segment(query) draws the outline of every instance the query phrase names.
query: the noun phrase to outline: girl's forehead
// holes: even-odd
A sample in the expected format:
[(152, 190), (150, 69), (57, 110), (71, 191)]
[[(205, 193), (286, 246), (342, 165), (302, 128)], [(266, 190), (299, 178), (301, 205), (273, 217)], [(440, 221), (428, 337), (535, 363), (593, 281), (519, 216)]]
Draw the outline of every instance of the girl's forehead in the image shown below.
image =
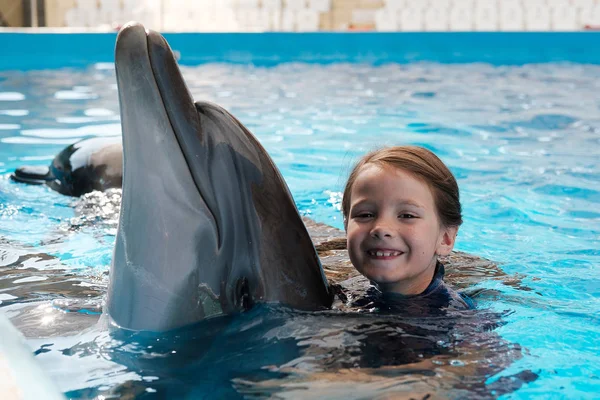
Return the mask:
[(433, 193), (429, 185), (419, 176), (411, 172), (400, 168), (384, 167), (373, 165), (361, 171), (357, 176), (352, 188), (353, 201), (359, 197), (368, 197), (377, 196), (411, 198), (413, 197), (426, 198), (433, 197)]
[(363, 166), (357, 174), (355, 182), (360, 181), (363, 183), (368, 183), (370, 179), (375, 178), (382, 180), (400, 180), (408, 178), (413, 179), (426, 184), (423, 178), (408, 170), (391, 165), (384, 164), (368, 163)]

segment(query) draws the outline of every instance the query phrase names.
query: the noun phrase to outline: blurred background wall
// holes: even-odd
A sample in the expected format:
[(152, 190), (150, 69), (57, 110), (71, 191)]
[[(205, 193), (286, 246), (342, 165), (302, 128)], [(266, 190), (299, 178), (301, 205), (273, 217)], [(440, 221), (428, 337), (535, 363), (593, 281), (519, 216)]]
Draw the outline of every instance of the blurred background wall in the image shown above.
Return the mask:
[(65, 16), (69, 10), (74, 8), (78, 6), (77, 0), (45, 0), (46, 20), (47, 26), (52, 27), (62, 27), (66, 26)]
[(0, 11), (11, 26), (39, 26), (96, 29), (115, 29), (126, 21), (137, 20), (151, 28), (163, 31), (191, 31), (232, 32), (344, 30), (411, 31), (574, 31), (600, 28), (600, 0), (0, 0)]
[(0, 26), (11, 26), (13, 27), (24, 26), (24, 21), (23, 4), (21, 1), (9, 0), (0, 0)]

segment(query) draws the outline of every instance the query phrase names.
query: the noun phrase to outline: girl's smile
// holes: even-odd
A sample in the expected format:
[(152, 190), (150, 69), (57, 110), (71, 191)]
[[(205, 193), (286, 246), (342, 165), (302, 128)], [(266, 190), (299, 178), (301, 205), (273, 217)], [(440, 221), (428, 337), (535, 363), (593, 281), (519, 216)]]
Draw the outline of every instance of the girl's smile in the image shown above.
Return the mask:
[(385, 260), (392, 259), (393, 259), (403, 254), (404, 252), (396, 250), (374, 248), (374, 249), (367, 250), (367, 254), (371, 257), (375, 259)]

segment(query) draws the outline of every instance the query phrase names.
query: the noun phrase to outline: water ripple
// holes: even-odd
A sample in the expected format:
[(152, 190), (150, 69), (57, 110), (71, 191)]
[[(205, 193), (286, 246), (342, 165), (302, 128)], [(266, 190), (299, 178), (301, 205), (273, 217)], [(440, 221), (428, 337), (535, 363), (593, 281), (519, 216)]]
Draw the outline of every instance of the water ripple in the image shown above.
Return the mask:
[[(509, 288), (493, 280), (481, 282), (477, 288), (495, 294), (480, 299), (480, 307), (513, 311), (497, 331), (505, 338), (527, 348), (526, 356), (504, 372), (513, 374), (528, 369), (540, 371), (541, 378), (518, 392), (527, 395), (551, 396), (559, 393), (575, 398), (597, 393), (600, 359), (596, 343), (600, 338), (598, 325), (600, 254), (600, 100), (600, 66), (565, 64), (535, 64), (519, 66), (495, 66), (484, 64), (442, 65), (433, 63), (389, 64), (379, 66), (346, 64), (316, 65), (290, 63), (269, 68), (223, 64), (181, 67), (193, 97), (218, 103), (227, 108), (254, 132), (281, 169), (301, 213), (342, 228), (338, 199), (352, 164), (366, 152), (385, 145), (418, 144), (435, 151), (452, 169), (459, 181), (465, 221), (459, 232), (458, 248), (498, 261), (505, 273), (521, 275), (530, 292)], [(87, 70), (67, 70), (1, 73), (3, 91), (0, 95), (0, 203), (0, 234), (16, 241), (38, 245), (56, 259), (31, 258), (22, 262), (25, 268), (107, 272), (117, 218), (108, 217), (105, 225), (95, 223), (94, 219), (74, 215), (69, 201), (42, 187), (29, 187), (10, 182), (6, 174), (23, 162), (44, 166), (63, 146), (81, 137), (119, 134), (118, 107), (114, 63), (96, 65)], [(2, 294), (0, 301), (20, 304), (13, 292)], [(100, 385), (109, 382), (101, 371), (92, 378)], [(470, 367), (452, 364), (455, 357), (443, 361), (456, 370)], [(113, 212), (99, 204), (95, 212)], [(18, 254), (0, 254), (9, 262)], [(82, 375), (78, 388), (89, 385)], [(22, 286), (45, 283), (32, 281)]]
[(8, 101), (6, 102), (15, 101), (22, 101), (26, 98), (24, 94), (17, 92), (0, 92), (0, 101)]

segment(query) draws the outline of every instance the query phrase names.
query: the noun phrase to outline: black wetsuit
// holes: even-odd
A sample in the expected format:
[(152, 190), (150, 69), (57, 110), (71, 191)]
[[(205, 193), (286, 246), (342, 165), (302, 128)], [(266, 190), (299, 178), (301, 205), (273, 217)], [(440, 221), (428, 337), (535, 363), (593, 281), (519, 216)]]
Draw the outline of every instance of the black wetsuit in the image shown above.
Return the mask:
[(373, 286), (367, 291), (366, 296), (356, 300), (352, 305), (362, 308), (375, 308), (382, 312), (400, 312), (415, 315), (426, 315), (438, 312), (443, 312), (453, 310), (467, 310), (475, 308), (473, 301), (468, 297), (449, 287), (443, 280), (445, 269), (443, 264), (438, 261), (431, 283), (428, 286), (421, 294), (407, 296), (391, 292), (381, 292), (377, 287)]

